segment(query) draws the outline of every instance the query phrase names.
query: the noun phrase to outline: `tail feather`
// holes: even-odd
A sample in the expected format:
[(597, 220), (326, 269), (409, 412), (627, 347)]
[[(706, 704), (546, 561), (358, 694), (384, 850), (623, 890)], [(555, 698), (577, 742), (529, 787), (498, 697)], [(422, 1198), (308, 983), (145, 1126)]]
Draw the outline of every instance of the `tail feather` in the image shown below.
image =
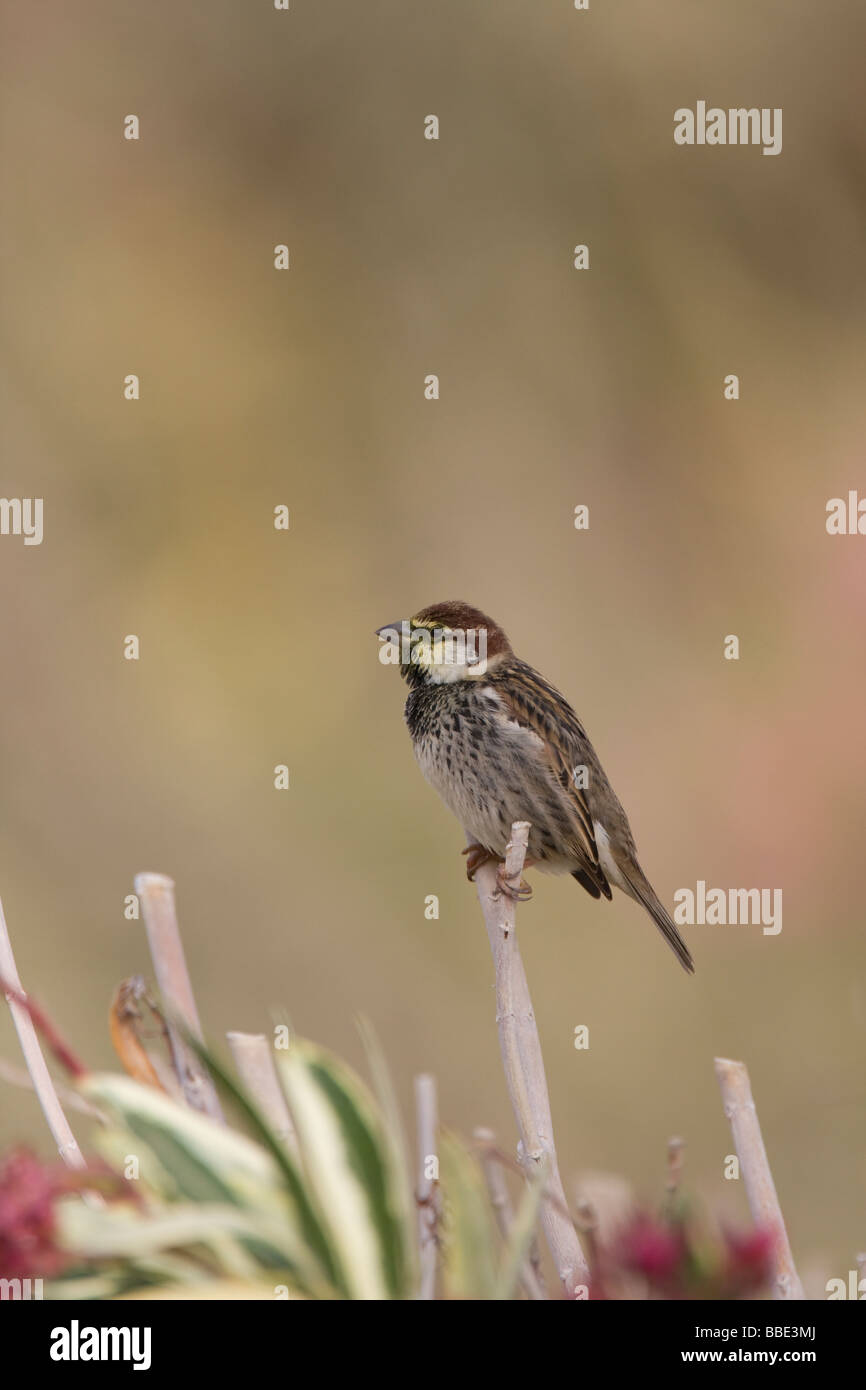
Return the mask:
[(606, 899), (612, 900), (612, 893), (610, 887), (600, 868), (599, 868), (594, 879), (583, 869), (572, 871), (572, 877), (582, 885), (593, 898), (599, 899), (603, 893)]
[(633, 896), (647, 910), (666, 941), (686, 971), (693, 974), (695, 969), (691, 954), (667, 911), (661, 903), (642, 871), (634, 872), (631, 865), (627, 871), (620, 865)]

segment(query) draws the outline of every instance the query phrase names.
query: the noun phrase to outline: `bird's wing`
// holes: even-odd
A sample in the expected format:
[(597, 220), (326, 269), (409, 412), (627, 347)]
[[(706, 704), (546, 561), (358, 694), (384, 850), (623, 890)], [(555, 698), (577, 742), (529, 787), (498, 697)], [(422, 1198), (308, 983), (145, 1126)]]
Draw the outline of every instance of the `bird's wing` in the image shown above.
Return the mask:
[(596, 756), (579, 720), (565, 698), (525, 663), (515, 660), (510, 662), (506, 681), (490, 680), (508, 717), (533, 733), (542, 741), (545, 756), (571, 810), (575, 844), (575, 853), (581, 872), (576, 874), (587, 890), (597, 896), (599, 891), (610, 897), (610, 889), (599, 859), (592, 817), (585, 790), (579, 783), (579, 769), (586, 768), (590, 778), (598, 765)]

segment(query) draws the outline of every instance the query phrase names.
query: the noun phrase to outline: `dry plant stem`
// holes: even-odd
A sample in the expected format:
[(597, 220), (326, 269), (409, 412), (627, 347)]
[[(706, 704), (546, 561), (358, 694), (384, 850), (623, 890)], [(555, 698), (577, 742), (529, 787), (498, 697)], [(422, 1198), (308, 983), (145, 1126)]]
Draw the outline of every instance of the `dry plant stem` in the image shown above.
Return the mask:
[(756, 1224), (773, 1230), (776, 1236), (773, 1253), (774, 1297), (780, 1300), (804, 1300), (805, 1296), (795, 1265), (761, 1133), (747, 1069), (744, 1063), (723, 1058), (715, 1058), (715, 1069), (721, 1091), (725, 1114), (730, 1121), (734, 1142), (745, 1184), (750, 1211)]
[(164, 1006), (172, 1056), (185, 1099), (189, 1106), (225, 1123), (214, 1084), (206, 1069), (186, 1042), (178, 1022), (197, 1038), (203, 1038), (177, 922), (173, 880), (161, 874), (140, 872), (135, 879), (135, 891), (141, 903), (151, 956)]
[[(68, 1109), (72, 1109), (101, 1122), (105, 1122), (105, 1117), (98, 1108), (73, 1091), (64, 1086), (55, 1083), (56, 1092), (63, 1105)], [(25, 1069), (16, 1067), (4, 1059), (0, 1057), (0, 1080), (19, 1088), (34, 1091), (32, 1078)]]
[(668, 1173), (666, 1187), (667, 1194), (672, 1197), (676, 1195), (679, 1189), (684, 1162), (685, 1141), (680, 1137), (674, 1136), (668, 1140)]
[[(475, 880), (494, 959), (498, 1033), (506, 1078), (521, 1141), (519, 1152), (524, 1169), (530, 1172), (545, 1154), (548, 1161), (547, 1199), (541, 1207), (541, 1225), (566, 1297), (575, 1298), (577, 1289), (589, 1283), (589, 1269), (569, 1212), (557, 1164), (549, 1099), (541, 1048), (515, 929), (515, 903), (497, 889), (497, 864), (488, 862), (476, 871)], [(530, 825), (526, 822), (515, 822), (506, 853), (504, 875), (516, 886), (520, 881), (525, 859)]]
[(578, 1224), (579, 1229), (589, 1251), (590, 1260), (594, 1263), (598, 1250), (598, 1234), (599, 1222), (598, 1215), (594, 1204), (585, 1198), (578, 1200), (577, 1208)]
[(294, 1154), (298, 1153), (297, 1137), (283, 1092), (280, 1086), (275, 1069), (271, 1045), (265, 1035), (228, 1031), (226, 1036), (239, 1078), (272, 1130)]
[[(505, 1242), (509, 1239), (514, 1219), (514, 1214), (508, 1191), (502, 1166), (497, 1157), (495, 1136), (492, 1130), (480, 1127), (475, 1129), (473, 1136), (481, 1147), (480, 1154), (482, 1167), (492, 1207), (500, 1234)], [(536, 1301), (546, 1300), (547, 1296), (534, 1259), (529, 1258), (521, 1271), (521, 1284), (529, 1299)]]
[[(36, 1094), (61, 1158), (68, 1167), (79, 1170), (87, 1166), (61, 1105), (38, 1040), (35, 1026), (28, 1010), (11, 995), (7, 994), (7, 999), (26, 1065)], [(1, 901), (0, 903), (0, 976), (20, 994), (24, 993), (19, 979)]]
[(428, 1074), (419, 1074), (414, 1081), (416, 1112), (416, 1130), (418, 1154), (418, 1178), (416, 1195), (418, 1218), (420, 1275), (418, 1296), (420, 1300), (433, 1300), (435, 1296), (438, 1259), (438, 1190), (435, 1178), (428, 1176), (429, 1169), (437, 1167), (438, 1104), (435, 1078)]

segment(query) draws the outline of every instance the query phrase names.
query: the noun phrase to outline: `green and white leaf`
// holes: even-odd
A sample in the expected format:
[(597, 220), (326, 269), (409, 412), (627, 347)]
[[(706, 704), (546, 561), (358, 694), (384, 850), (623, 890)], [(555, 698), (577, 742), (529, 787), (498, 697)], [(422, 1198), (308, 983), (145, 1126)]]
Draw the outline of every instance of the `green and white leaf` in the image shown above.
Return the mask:
[(93, 1208), (80, 1201), (59, 1203), (57, 1208), (59, 1240), (67, 1248), (92, 1259), (140, 1259), (165, 1251), (189, 1250), (200, 1245), (212, 1254), (214, 1265), (235, 1277), (252, 1278), (261, 1275), (260, 1265), (248, 1255), (239, 1242), (248, 1241), (267, 1248), (276, 1267), (285, 1267), (295, 1262), (294, 1239), (287, 1223), (279, 1226), (272, 1215), (243, 1211), (231, 1206), (195, 1203), (175, 1204), (156, 1212), (115, 1204), (105, 1208)]
[[(265, 1268), (288, 1266), (299, 1286), (315, 1296), (332, 1297), (334, 1284), (307, 1237), (307, 1204), (300, 1216), (282, 1168), (271, 1153), (254, 1141), (188, 1108), (160, 1092), (124, 1076), (94, 1073), (83, 1080), (80, 1088), (103, 1107), (127, 1133), (126, 1152), (139, 1156), (141, 1175), (155, 1178), (154, 1191), (200, 1205), (225, 1206), (269, 1218), (263, 1223), (249, 1222), (240, 1237), (246, 1250)], [(117, 1136), (108, 1142), (112, 1148), (117, 1148)]]
[(497, 1300), (509, 1300), (515, 1297), (522, 1269), (528, 1259), (533, 1239), (537, 1233), (539, 1213), (544, 1194), (547, 1172), (547, 1162), (542, 1160), (525, 1187), (507, 1240), (494, 1295)]
[(83, 1093), (117, 1118), (133, 1137), (141, 1139), (170, 1178), (180, 1196), (195, 1202), (225, 1203), (275, 1213), (284, 1208), (285, 1194), (276, 1163), (268, 1153), (250, 1139), (177, 1102), (156, 1089), (118, 1074), (90, 1074), (79, 1083)]
[(290, 1052), (277, 1055), (278, 1073), (297, 1132), (305, 1180), (327, 1232), (345, 1295), (354, 1299), (384, 1299), (404, 1297), (407, 1293), (404, 1220), (400, 1191), (401, 1178), (380, 1117), (365, 1086), (356, 1075), (331, 1053), (306, 1041), (294, 1041)]
[(497, 1298), (497, 1272), (496, 1255), (498, 1238), (483, 1176), (479, 1165), (454, 1135), (443, 1132), (440, 1139), (442, 1191), (444, 1201), (443, 1246), (443, 1273), (445, 1290), (450, 1299), (487, 1300)]
[(404, 1278), (412, 1289), (416, 1288), (418, 1277), (418, 1255), (415, 1190), (412, 1182), (413, 1164), (403, 1127), (399, 1106), (385, 1055), (374, 1029), (368, 1018), (360, 1017), (358, 1023), (379, 1111), (382, 1118), (395, 1206), (402, 1237)]

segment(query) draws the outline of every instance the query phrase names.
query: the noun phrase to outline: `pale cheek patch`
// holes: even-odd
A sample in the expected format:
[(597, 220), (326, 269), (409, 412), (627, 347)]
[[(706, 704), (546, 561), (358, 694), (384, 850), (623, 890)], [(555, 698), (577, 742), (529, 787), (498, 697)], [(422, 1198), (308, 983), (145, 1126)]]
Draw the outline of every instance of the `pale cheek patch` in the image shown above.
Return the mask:
[(435, 640), (417, 642), (413, 650), (412, 657), (413, 663), (427, 671), (430, 682), (434, 684), (452, 683), (465, 678), (470, 669), (465, 662), (448, 661), (448, 656), (453, 650), (452, 643), (446, 644), (445, 635)]
[[(434, 638), (422, 629), (419, 635), (411, 639), (411, 664), (426, 668), (457, 664), (446, 661), (448, 653), (445, 640), (446, 634)], [(418, 628), (413, 630), (418, 633)]]
[(430, 682), (434, 684), (443, 684), (452, 683), (472, 677), (472, 668), (465, 665), (458, 664), (432, 663), (424, 663), (428, 669)]
[(466, 680), (484, 680), (489, 673), (501, 660), (500, 656), (472, 660), (452, 659), (456, 646), (459, 652), (461, 644), (455, 641), (456, 634), (446, 634), (445, 638), (417, 643), (412, 654), (412, 663), (427, 670), (430, 683), (443, 684)]

